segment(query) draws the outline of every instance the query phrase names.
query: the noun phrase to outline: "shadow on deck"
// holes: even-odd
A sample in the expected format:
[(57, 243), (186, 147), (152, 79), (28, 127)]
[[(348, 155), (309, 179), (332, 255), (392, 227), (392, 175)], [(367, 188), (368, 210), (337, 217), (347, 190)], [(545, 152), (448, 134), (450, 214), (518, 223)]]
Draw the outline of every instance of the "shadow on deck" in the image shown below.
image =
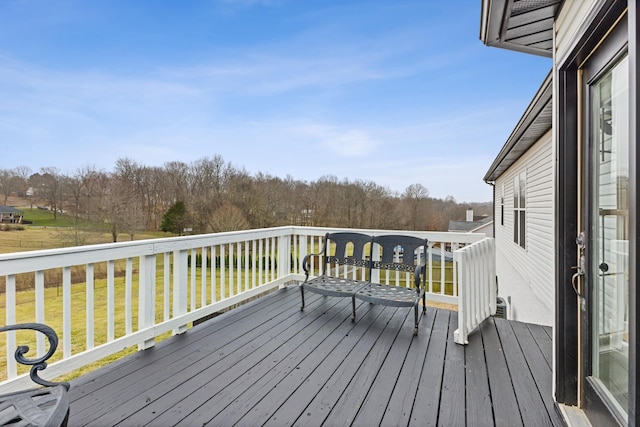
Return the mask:
[(355, 324), (350, 319), (350, 299), (328, 298), (309, 294), (305, 312), (299, 311), (300, 296), (296, 287), (290, 287), (259, 299), (192, 328), (187, 332), (72, 381), (70, 426), (92, 425), (215, 426), (247, 425), (352, 425), (356, 426), (389, 425), (482, 425), (564, 425), (552, 399), (551, 328), (490, 318), (471, 336), (469, 345), (461, 346), (453, 343), (453, 332), (457, 327), (457, 312), (430, 308), (422, 319), (418, 337), (413, 337), (413, 310), (364, 304), (359, 306)]

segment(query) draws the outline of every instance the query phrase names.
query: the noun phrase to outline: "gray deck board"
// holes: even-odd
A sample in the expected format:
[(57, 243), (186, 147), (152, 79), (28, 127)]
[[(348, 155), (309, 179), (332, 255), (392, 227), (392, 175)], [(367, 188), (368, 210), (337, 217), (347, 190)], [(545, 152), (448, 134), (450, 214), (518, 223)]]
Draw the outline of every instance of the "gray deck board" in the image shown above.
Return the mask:
[[(453, 340), (454, 332), (457, 327), (458, 316), (456, 312), (451, 312), (448, 333), (441, 393), (438, 416), (437, 420), (439, 425), (465, 425), (466, 421), (466, 416), (465, 412), (469, 412), (471, 408), (470, 404), (471, 400), (467, 398), (465, 390), (465, 350), (462, 346), (455, 344)], [(463, 402), (467, 402), (467, 411), (460, 411)], [(489, 416), (484, 419), (488, 421), (493, 419)]]
[(457, 326), (457, 313), (429, 307), (421, 321), (419, 335), (413, 336), (413, 312), (409, 309), (360, 304), (356, 322), (350, 320), (351, 300), (308, 294), (306, 310), (300, 311), (300, 294), (294, 286), (260, 298), (189, 329), (186, 333), (160, 342), (153, 348), (134, 354), (74, 380), (69, 395), (71, 406), (69, 426), (254, 425), (326, 425), (380, 426), (401, 425), (563, 425), (551, 396), (551, 341), (549, 328), (490, 318), (469, 336), (469, 345), (461, 346), (453, 342), (453, 332)]
[(437, 420), (441, 393), (434, 393), (434, 390), (439, 391), (442, 389), (442, 381), (445, 364), (445, 355), (447, 343), (449, 325), (450, 311), (440, 310), (436, 314), (436, 318), (433, 326), (429, 345), (425, 357), (414, 405), (409, 422), (409, 426), (424, 426), (437, 425)]
[(493, 420), (491, 396), (489, 385), (487, 366), (484, 343), (481, 337), (477, 336), (469, 340), (469, 344), (465, 350), (466, 376), (466, 403), (467, 411), (466, 415), (467, 425), (472, 426), (482, 426), (487, 424), (488, 420)]
[(549, 417), (544, 416), (539, 410), (540, 406), (544, 407), (544, 403), (541, 397), (519, 343), (518, 338), (511, 324), (506, 322), (497, 322), (496, 327), (504, 347), (510, 349), (505, 354), (514, 389), (518, 403), (524, 426), (551, 426), (552, 424)]

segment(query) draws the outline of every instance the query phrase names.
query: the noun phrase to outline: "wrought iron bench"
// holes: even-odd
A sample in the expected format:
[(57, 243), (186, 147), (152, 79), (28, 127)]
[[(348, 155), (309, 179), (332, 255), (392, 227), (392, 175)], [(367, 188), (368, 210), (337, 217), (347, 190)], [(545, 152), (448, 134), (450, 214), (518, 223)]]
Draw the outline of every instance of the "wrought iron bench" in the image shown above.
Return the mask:
[[(425, 279), (427, 240), (411, 236), (397, 235), (370, 236), (365, 234), (343, 232), (345, 233), (327, 233), (321, 252), (307, 255), (303, 260), (302, 266), (306, 276), (305, 280), (300, 286), (302, 300), (301, 311), (305, 306), (304, 290), (327, 296), (352, 297), (352, 321), (356, 319), (356, 299), (382, 305), (400, 307), (414, 307), (415, 319), (414, 335), (417, 335), (420, 317), (419, 304), (422, 299), (422, 313), (426, 312)], [(321, 257), (319, 261), (320, 275), (310, 279), (312, 257)], [(378, 272), (377, 276), (384, 279), (384, 283), (372, 280), (374, 269)]]
[(69, 383), (48, 381), (38, 377), (38, 371), (45, 369), (47, 365), (46, 361), (55, 353), (58, 343), (58, 338), (54, 330), (47, 325), (36, 323), (26, 323), (0, 327), (0, 332), (23, 330), (32, 330), (42, 333), (49, 339), (49, 350), (41, 357), (32, 359), (25, 357), (29, 350), (28, 346), (18, 346), (15, 353), (15, 358), (17, 362), (31, 367), (30, 372), (30, 379), (43, 387), (24, 390), (16, 392), (0, 395), (0, 426), (66, 426), (69, 414), (69, 403), (67, 395)]
[[(372, 240), (372, 236), (360, 233), (340, 232), (338, 233), (326, 233), (322, 252), (306, 255), (303, 260), (302, 265), (306, 278), (300, 286), (302, 301), (301, 310), (304, 310), (305, 304), (304, 291), (308, 291), (326, 296), (347, 297), (352, 297), (355, 291), (367, 283), (369, 264), (367, 246)], [(320, 257), (320, 276), (309, 279), (312, 257)], [(358, 270), (360, 270), (360, 279), (357, 279)], [(352, 270), (347, 273), (347, 269)], [(350, 279), (347, 274), (351, 275)]]
[[(427, 240), (411, 236), (395, 235), (373, 236), (370, 252), (369, 282), (355, 291), (352, 296), (352, 320), (355, 321), (356, 311), (356, 299), (371, 303), (397, 307), (413, 307), (415, 316), (414, 335), (417, 335), (420, 317), (419, 303), (422, 299), (422, 314), (426, 313), (425, 281), (426, 271)], [(384, 283), (372, 282), (373, 270), (378, 270), (381, 282), (384, 275)]]

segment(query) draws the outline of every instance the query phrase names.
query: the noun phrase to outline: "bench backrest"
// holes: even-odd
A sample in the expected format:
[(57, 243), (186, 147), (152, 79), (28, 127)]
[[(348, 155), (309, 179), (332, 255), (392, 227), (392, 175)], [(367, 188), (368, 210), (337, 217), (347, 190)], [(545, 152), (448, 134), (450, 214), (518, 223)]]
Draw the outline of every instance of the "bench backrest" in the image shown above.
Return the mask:
[[(402, 272), (415, 273), (418, 267), (426, 265), (427, 245), (429, 240), (411, 236), (397, 235), (381, 235), (373, 237), (371, 248), (371, 260), (370, 269), (388, 270)], [(424, 283), (424, 268), (419, 269), (420, 277), (411, 277), (414, 281), (415, 286), (425, 286), (419, 282)], [(376, 257), (376, 250), (379, 255)]]
[[(359, 271), (362, 280), (372, 280), (373, 269), (410, 273), (414, 287), (424, 287), (426, 258), (428, 247), (428, 240), (412, 236), (400, 235), (387, 235), (373, 236), (360, 233), (348, 232), (326, 233), (323, 250), (322, 269), (322, 275), (338, 275), (337, 270), (340, 266), (350, 266)], [(385, 282), (394, 282), (397, 278), (393, 277), (388, 273)]]
[(337, 233), (326, 233), (323, 253), (322, 274), (330, 274), (329, 269), (333, 266), (349, 265), (355, 267), (369, 268), (369, 249), (366, 245), (372, 242), (372, 236), (360, 233), (343, 232)]

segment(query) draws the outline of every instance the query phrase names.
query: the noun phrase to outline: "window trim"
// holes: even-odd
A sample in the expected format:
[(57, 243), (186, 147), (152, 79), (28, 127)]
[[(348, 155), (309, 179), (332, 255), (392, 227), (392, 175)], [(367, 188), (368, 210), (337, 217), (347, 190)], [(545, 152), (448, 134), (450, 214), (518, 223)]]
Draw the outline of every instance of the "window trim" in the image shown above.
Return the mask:
[(526, 248), (526, 219), (527, 203), (526, 199), (527, 193), (526, 188), (527, 182), (526, 175), (526, 171), (522, 171), (513, 178), (513, 213), (514, 217), (513, 232), (513, 241), (525, 250)]
[(500, 225), (504, 227), (504, 220), (505, 212), (504, 205), (505, 191), (505, 187), (503, 183), (501, 186), (500, 211)]

